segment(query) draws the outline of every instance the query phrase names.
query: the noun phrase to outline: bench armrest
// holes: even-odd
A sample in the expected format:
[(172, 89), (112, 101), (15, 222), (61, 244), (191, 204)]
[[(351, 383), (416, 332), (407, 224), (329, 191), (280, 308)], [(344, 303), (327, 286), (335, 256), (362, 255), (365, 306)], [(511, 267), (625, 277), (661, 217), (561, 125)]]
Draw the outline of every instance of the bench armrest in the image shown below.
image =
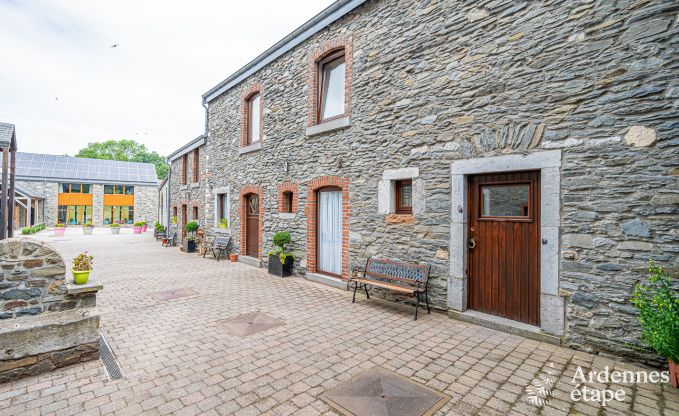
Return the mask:
[(352, 272), (349, 277), (349, 281), (350, 281), (354, 278), (354, 274), (358, 274), (362, 277), (365, 277), (365, 270), (362, 268), (354, 267), (356, 268), (352, 269)]

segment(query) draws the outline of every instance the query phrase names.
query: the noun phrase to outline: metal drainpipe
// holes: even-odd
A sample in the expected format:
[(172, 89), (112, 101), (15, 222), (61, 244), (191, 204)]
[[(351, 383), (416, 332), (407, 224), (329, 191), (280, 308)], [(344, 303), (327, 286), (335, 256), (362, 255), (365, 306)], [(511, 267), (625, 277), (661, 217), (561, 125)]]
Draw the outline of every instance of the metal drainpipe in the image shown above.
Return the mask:
[(168, 166), (167, 188), (167, 196), (166, 201), (167, 201), (166, 205), (167, 209), (166, 217), (167, 221), (166, 235), (169, 237), (170, 230), (171, 224), (171, 195), (171, 163), (168, 158), (167, 160), (169, 167)]

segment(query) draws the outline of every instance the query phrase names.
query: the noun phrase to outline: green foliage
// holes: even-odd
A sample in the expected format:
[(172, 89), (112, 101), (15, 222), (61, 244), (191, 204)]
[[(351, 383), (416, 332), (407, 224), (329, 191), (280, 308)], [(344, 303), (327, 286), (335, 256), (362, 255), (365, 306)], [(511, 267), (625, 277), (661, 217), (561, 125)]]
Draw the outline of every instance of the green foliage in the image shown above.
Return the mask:
[(117, 223), (113, 223), (109, 226), (112, 228), (119, 228), (120, 226), (121, 225)]
[(660, 267), (651, 261), (649, 265), (649, 276), (643, 281), (636, 284), (631, 301), (637, 308), (639, 312), (638, 318), (642, 328), (641, 340), (661, 355), (670, 359), (675, 362), (679, 362), (679, 292), (676, 288), (672, 288), (672, 282), (670, 276)]
[(138, 227), (143, 227), (144, 223), (145, 222), (140, 221), (133, 223), (133, 226)]
[(30, 227), (26, 227), (22, 228), (22, 234), (24, 235), (28, 235), (33, 234), (45, 229), (45, 223), (41, 223)]
[(192, 233), (196, 232), (199, 228), (199, 226), (197, 222), (196, 221), (192, 221), (188, 223), (187, 223), (185, 227), (185, 231), (188, 233)]
[(77, 157), (138, 162), (151, 163), (155, 165), (158, 178), (163, 179), (167, 177), (169, 167), (166, 162), (165, 158), (154, 151), (150, 151), (142, 144), (132, 140), (109, 140), (102, 142), (98, 142), (88, 143), (87, 147), (80, 150), (75, 156)]
[(89, 223), (85, 223), (81, 226), (83, 226), (83, 228), (92, 228), (95, 226), (92, 223), (88, 222)]
[(286, 245), (291, 243), (291, 234), (287, 231), (280, 231), (273, 234), (272, 241), (274, 245), (274, 249), (268, 252), (268, 256), (278, 256), (282, 264), (285, 264), (286, 259), (289, 257), (294, 260), (294, 255), (290, 252), (286, 252), (285, 247)]
[(85, 251), (73, 259), (73, 270), (78, 271), (88, 271), (93, 269), (93, 261), (94, 257), (90, 255)]
[(155, 230), (158, 231), (164, 231), (165, 229), (165, 227), (160, 223), (156, 223), (155, 226)]
[(226, 218), (221, 218), (219, 221), (219, 226), (224, 229), (228, 228), (228, 222)]
[(55, 223), (55, 228), (64, 228), (66, 227), (65, 224), (61, 223), (57, 223), (56, 225)]

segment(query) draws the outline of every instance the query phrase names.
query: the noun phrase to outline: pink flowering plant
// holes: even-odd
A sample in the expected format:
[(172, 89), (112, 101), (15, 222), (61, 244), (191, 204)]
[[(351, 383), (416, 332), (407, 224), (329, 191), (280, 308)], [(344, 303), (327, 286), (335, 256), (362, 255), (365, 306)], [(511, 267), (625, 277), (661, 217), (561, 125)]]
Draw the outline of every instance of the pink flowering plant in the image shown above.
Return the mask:
[(89, 255), (87, 251), (83, 252), (73, 259), (73, 271), (87, 271), (92, 270), (94, 257)]

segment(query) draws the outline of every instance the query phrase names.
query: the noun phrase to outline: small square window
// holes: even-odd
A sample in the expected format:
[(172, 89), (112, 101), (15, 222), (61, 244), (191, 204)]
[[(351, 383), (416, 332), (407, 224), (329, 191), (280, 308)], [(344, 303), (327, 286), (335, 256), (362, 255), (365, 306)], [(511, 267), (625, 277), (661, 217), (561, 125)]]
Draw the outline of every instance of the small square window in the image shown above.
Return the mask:
[(409, 180), (399, 180), (395, 182), (395, 210), (397, 214), (412, 214), (412, 180), (408, 179)]
[(282, 201), (281, 212), (284, 213), (292, 213), (293, 211), (293, 196), (294, 196), (292, 191), (287, 191), (282, 193)]
[(191, 217), (195, 220), (198, 220), (199, 218), (199, 210), (198, 206), (193, 206), (192, 213), (193, 216)]

